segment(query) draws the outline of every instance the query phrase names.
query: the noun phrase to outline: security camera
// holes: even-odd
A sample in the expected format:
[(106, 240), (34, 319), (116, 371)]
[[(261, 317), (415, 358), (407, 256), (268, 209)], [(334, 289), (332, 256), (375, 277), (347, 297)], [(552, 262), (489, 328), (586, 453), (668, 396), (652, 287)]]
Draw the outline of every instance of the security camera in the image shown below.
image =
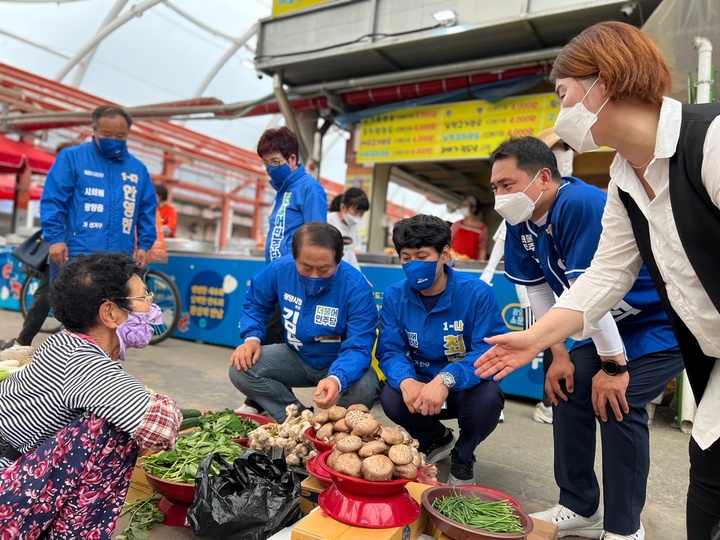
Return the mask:
[(626, 18), (630, 17), (634, 13), (637, 6), (637, 2), (629, 2), (631, 3), (624, 4), (620, 9), (621, 14)]
[(262, 79), (264, 76), (264, 74), (262, 72), (258, 71), (257, 70), (256, 75), (258, 79)]

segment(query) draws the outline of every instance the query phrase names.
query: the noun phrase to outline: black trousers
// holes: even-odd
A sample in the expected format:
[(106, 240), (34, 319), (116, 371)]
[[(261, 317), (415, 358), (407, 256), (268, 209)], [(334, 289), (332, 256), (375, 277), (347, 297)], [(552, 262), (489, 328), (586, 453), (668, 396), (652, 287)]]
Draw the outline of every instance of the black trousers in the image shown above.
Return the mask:
[(33, 298), (33, 302), (29, 309), (21, 330), (16, 342), (20, 345), (27, 346), (31, 345), (34, 338), (39, 332), (49, 313), (50, 309), (49, 295), (50, 281), (50, 271), (48, 266), (43, 273), (38, 287), (35, 292)]
[(714, 527), (720, 528), (720, 439), (706, 450), (702, 450), (692, 437), (689, 444), (690, 468), (690, 482), (687, 499), (686, 522), (688, 540), (710, 540)]

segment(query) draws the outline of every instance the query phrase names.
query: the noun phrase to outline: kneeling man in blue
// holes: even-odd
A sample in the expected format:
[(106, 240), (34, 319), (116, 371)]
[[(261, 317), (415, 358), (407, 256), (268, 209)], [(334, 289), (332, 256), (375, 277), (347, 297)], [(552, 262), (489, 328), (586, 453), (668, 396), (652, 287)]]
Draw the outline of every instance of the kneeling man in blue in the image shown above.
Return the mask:
[[(402, 263), (407, 279), (391, 286), (385, 291), (380, 318), (381, 324), (376, 355), (388, 382), (381, 394), (381, 402), (386, 415), (404, 428), (417, 440), (429, 463), (451, 456), (452, 464), (448, 484), (474, 484), (475, 449), (496, 428), (504, 403), (503, 393), (495, 381), (481, 379), (474, 374), (473, 363), (478, 356), (489, 349), (483, 338), (506, 331), (494, 294), (486, 283), (476, 278), (454, 271), (448, 264), (452, 231), (446, 222), (434, 216), (418, 215), (398, 222), (393, 229), (393, 243)], [(440, 420), (457, 417), (459, 429), (458, 440)]]
[[(232, 354), (229, 375), (232, 382), (245, 396), (257, 402), (278, 422), (285, 421), (287, 404), (299, 404), (301, 411), (305, 408), (292, 391), (293, 387), (316, 387), (314, 403), (323, 410), (337, 404), (345, 406), (359, 402), (371, 408), (379, 392), (379, 382), (375, 370), (370, 368), (372, 348), (376, 339), (377, 311), (370, 285), (360, 271), (343, 261), (343, 239), (339, 231), (328, 223), (312, 222), (299, 227), (292, 240), (292, 254), (275, 260), (253, 278), (244, 302), (239, 335), (244, 341)], [(279, 301), (285, 333), (284, 343), (261, 346), (267, 321)]]

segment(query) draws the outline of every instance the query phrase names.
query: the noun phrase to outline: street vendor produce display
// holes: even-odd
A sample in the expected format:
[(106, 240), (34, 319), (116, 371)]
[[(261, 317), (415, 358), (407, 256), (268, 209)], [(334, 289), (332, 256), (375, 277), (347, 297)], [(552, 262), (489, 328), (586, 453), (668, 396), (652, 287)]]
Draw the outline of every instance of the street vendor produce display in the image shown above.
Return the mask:
[(292, 466), (304, 465), (319, 453), (305, 437), (304, 433), (311, 425), (312, 411), (306, 409), (301, 414), (296, 404), (286, 406), (286, 419), (282, 424), (270, 423), (261, 426), (248, 434), (248, 448), (261, 450), (272, 457), (276, 455), (285, 459), (287, 465)]

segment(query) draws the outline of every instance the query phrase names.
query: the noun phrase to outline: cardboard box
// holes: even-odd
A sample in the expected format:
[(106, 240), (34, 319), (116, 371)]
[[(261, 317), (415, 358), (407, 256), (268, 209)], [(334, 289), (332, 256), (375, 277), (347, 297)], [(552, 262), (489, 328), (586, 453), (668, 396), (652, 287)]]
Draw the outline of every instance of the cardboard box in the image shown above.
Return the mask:
[[(534, 523), (533, 531), (526, 537), (526, 540), (558, 540), (558, 526), (539, 520), (532, 518)], [(451, 540), (451, 539), (435, 527), (434, 522), (428, 518), (428, 522), (427, 533), (438, 540)]]
[(149, 497), (155, 492), (149, 484), (143, 471), (140, 467), (135, 466), (126, 498), (126, 503), (133, 502), (137, 500)]
[[(411, 540), (416, 539), (425, 532), (427, 525), (427, 514), (421, 506), (420, 516), (412, 523), (402, 527), (379, 529), (371, 529), (351, 526), (340, 522), (324, 514), (320, 508), (316, 508), (300, 521), (293, 526), (291, 540), (366, 540), (370, 534), (373, 540)], [(411, 496), (420, 504), (423, 492), (431, 486), (412, 482), (406, 485), (406, 487)]]
[(325, 489), (314, 476), (310, 476), (301, 482), (301, 488), (302, 498), (300, 504), (300, 508), (303, 515), (309, 514), (314, 508), (318, 506), (318, 498), (320, 493)]

